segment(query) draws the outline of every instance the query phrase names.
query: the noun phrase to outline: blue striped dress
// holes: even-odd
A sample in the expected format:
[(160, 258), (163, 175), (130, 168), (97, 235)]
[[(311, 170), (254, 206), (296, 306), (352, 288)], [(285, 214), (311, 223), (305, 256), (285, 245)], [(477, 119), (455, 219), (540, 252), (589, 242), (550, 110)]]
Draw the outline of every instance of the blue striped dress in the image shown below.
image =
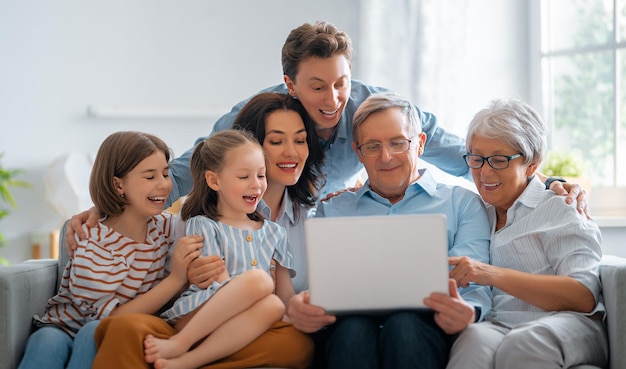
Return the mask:
[(160, 314), (168, 323), (173, 324), (179, 319), (205, 303), (214, 293), (231, 279), (250, 269), (261, 269), (269, 272), (272, 259), (276, 260), (280, 265), (290, 270), (292, 277), (295, 275), (292, 250), (287, 240), (286, 230), (276, 223), (266, 220), (260, 229), (251, 231), (238, 228), (216, 221), (204, 216), (196, 216), (186, 221), (186, 235), (200, 235), (204, 237), (203, 256), (218, 255), (224, 259), (230, 278), (220, 283), (215, 282), (206, 289), (202, 289), (195, 285), (191, 285), (176, 301), (171, 308)]

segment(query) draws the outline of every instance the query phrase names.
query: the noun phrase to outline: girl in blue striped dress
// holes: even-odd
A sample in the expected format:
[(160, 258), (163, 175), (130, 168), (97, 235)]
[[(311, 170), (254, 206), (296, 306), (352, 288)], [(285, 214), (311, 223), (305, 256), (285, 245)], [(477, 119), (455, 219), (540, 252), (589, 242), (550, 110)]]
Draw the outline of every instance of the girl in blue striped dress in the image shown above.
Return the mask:
[(293, 271), (293, 259), (284, 228), (262, 217), (257, 211), (257, 206), (267, 187), (265, 176), (266, 169), (263, 149), (250, 133), (236, 130), (227, 130), (216, 134), (198, 144), (193, 152), (190, 165), (194, 182), (192, 189), (182, 208), (182, 217), (186, 222), (186, 233), (204, 236), (203, 255), (220, 255), (225, 261), (226, 269), (211, 286), (203, 290), (192, 284), (162, 316), (179, 332), (168, 339), (158, 339), (152, 335), (147, 335), (144, 342), (145, 360), (158, 369), (171, 367), (180, 368), (195, 368), (230, 355), (250, 343), (283, 317), (285, 310), (285, 303), (294, 293), (291, 278)]

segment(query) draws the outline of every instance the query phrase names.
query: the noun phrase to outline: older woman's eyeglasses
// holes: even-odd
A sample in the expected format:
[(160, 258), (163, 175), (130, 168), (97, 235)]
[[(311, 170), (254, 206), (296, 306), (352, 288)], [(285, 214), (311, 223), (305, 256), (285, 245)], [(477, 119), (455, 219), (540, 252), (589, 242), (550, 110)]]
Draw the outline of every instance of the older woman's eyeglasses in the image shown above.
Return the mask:
[(493, 169), (500, 170), (508, 168), (511, 160), (515, 159), (519, 157), (523, 156), (523, 154), (519, 153), (511, 156), (503, 155), (495, 155), (484, 157), (480, 155), (474, 154), (467, 154), (463, 155), (463, 157), (470, 168), (477, 169), (482, 168), (486, 161)]
[[(409, 150), (412, 139), (395, 139), (388, 142), (386, 146), (391, 153), (397, 154), (405, 152)], [(372, 142), (363, 144), (357, 147), (363, 156), (375, 156), (379, 155), (382, 151), (383, 144), (379, 142)]]

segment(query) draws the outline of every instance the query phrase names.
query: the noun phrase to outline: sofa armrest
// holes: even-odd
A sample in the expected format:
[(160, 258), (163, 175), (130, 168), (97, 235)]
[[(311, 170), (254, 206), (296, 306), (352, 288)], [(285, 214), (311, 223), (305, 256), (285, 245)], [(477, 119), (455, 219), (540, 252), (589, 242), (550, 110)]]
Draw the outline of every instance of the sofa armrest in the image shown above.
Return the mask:
[(56, 292), (56, 288), (58, 268), (58, 261), (54, 259), (42, 259), (40, 260), (31, 260), (14, 265), (0, 266), (0, 369), (11, 369), (16, 368), (23, 353), (25, 342), (31, 332), (32, 322), (32, 316), (43, 312), (47, 302)]
[(603, 297), (607, 313), (607, 322), (610, 352), (610, 369), (626, 368), (626, 340), (624, 340), (624, 332), (626, 332), (626, 286), (626, 258), (619, 257), (611, 255), (605, 255), (602, 260), (600, 276), (602, 281)]

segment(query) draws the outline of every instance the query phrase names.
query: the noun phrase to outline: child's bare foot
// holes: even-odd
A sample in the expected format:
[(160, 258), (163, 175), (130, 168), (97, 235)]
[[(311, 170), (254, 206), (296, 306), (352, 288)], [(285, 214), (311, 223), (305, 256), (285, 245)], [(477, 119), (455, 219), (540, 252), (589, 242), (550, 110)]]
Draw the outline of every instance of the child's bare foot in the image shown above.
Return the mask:
[(196, 367), (197, 366), (188, 366), (189, 363), (187, 363), (181, 358), (175, 358), (173, 359), (159, 359), (155, 361), (153, 365), (155, 369), (171, 369), (169, 368), (178, 369), (184, 369), (188, 368), (192, 369)]
[(157, 369), (166, 369), (169, 367), (170, 361), (171, 360), (165, 359), (159, 359), (154, 362), (154, 368)]
[[(152, 363), (156, 364), (157, 359), (168, 359), (177, 357), (185, 353), (189, 349), (172, 338), (168, 339), (160, 339), (156, 338), (152, 335), (148, 334), (144, 340), (144, 351), (145, 361), (148, 363)], [(162, 366), (159, 368), (164, 368), (167, 366)]]

